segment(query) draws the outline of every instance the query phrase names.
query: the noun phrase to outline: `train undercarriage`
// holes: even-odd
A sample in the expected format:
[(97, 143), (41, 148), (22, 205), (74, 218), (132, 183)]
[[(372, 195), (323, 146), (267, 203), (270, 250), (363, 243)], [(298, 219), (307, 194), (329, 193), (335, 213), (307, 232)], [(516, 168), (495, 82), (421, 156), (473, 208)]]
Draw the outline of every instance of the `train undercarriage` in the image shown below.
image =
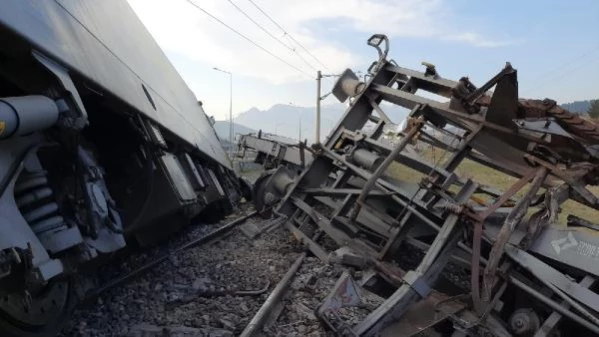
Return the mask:
[[(77, 1), (32, 4), (19, 1), (4, 2), (0, 18), (0, 166), (0, 336), (52, 336), (56, 334), (77, 302), (84, 297), (87, 286), (82, 275), (127, 246), (151, 245), (170, 236), (189, 223), (215, 221), (233, 211), (248, 186), (235, 175), (210, 123), (201, 106), (124, 1), (108, 1), (87, 6)], [(107, 22), (106, 11), (116, 13), (113, 22), (137, 36), (136, 45), (121, 46), (117, 31)], [(71, 25), (68, 30), (60, 25)]]

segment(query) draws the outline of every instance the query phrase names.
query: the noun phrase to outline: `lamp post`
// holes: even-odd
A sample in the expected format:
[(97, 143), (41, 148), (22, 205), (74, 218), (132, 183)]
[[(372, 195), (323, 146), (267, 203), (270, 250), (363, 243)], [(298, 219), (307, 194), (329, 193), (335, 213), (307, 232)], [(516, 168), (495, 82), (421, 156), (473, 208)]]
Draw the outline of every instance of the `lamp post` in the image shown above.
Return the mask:
[(217, 67), (213, 67), (214, 70), (224, 73), (229, 75), (230, 89), (230, 96), (229, 117), (229, 139), (230, 143), (229, 154), (231, 160), (233, 160), (233, 147), (234, 143), (233, 139), (234, 137), (234, 133), (232, 117), (232, 106), (233, 102), (232, 97), (232, 73), (218, 68)]

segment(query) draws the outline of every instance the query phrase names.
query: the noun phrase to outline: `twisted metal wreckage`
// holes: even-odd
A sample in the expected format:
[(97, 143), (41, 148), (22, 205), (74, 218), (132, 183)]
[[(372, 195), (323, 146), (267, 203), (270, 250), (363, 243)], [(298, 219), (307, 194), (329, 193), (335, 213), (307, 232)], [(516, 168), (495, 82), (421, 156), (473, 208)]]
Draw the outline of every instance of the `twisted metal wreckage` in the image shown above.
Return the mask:
[[(441, 322), (451, 322), (453, 336), (546, 336), (599, 334), (599, 296), (593, 289), (599, 273), (599, 227), (574, 215), (568, 215), (568, 227), (556, 224), (561, 204), (570, 199), (594, 209), (599, 209), (599, 201), (585, 186), (598, 184), (599, 127), (563, 109), (550, 100), (518, 99), (517, 71), (509, 64), (483, 86), (476, 87), (465, 77), (456, 82), (440, 77), (434, 66), (424, 63), (426, 71), (420, 72), (400, 67), (388, 57), (388, 40), (386, 36), (376, 34), (367, 43), (377, 49), (379, 58), (368, 70), (369, 79), (364, 83), (348, 68), (334, 86), (333, 93), (342, 103), (351, 97), (350, 106), (324, 143), (315, 145), (308, 151), (279, 144), (270, 147), (265, 153), (304, 168), (299, 171), (282, 165), (261, 178), (255, 186), (255, 201), (260, 208), (276, 201), (274, 213), (286, 219), (285, 226), (308, 247), (315, 256), (328, 263), (331, 259), (364, 270), (362, 281), (356, 282), (346, 272), (317, 313), (320, 319), (338, 335), (371, 336), (382, 334), (408, 336)], [(519, 179), (504, 192), (487, 188), (480, 182), (461, 177), (454, 172), (465, 158)], [(347, 324), (339, 313), (344, 305), (357, 305), (363, 288), (381, 294), (380, 280), (393, 287), (392, 293), (382, 294), (384, 301), (357, 325)], [(380, 141), (384, 127), (392, 123), (381, 108), (383, 100), (410, 109), (409, 124), (398, 143), (392, 148)], [(435, 290), (436, 282), (452, 266), (466, 267), (470, 274), (470, 286), (465, 291), (443, 292)], [(448, 151), (448, 158), (442, 163), (432, 164), (405, 148), (416, 139)], [(383, 174), (394, 161), (425, 174), (420, 183)], [(421, 251), (416, 264), (405, 271), (396, 264), (415, 250)], [(323, 233), (343, 248), (332, 254), (326, 250), (318, 233)], [(447, 98), (443, 103), (418, 95), (423, 91)], [(401, 323), (405, 317), (420, 317), (417, 326)], [(431, 134), (432, 129), (453, 140), (445, 143)], [(371, 132), (361, 132), (368, 122), (375, 125)], [(288, 158), (280, 153), (284, 150), (298, 154)], [(292, 162), (302, 156), (302, 163)]]
[(251, 158), (257, 163), (261, 164), (264, 169), (269, 170), (277, 167), (280, 165), (284, 165), (291, 169), (301, 171), (313, 158), (311, 149), (307, 146), (306, 142), (300, 142), (296, 144), (293, 140), (276, 136), (259, 131), (257, 135), (253, 134), (242, 135), (239, 139), (238, 146), (240, 151), (239, 157), (247, 160)]

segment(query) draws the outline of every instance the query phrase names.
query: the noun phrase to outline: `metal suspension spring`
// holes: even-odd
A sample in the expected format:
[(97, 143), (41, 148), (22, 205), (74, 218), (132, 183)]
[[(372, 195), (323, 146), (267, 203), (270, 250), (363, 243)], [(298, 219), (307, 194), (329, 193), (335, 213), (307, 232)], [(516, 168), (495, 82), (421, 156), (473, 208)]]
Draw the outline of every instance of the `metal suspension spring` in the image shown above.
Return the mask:
[(17, 181), (15, 187), (15, 199), (18, 207), (24, 218), (29, 224), (33, 231), (38, 235), (47, 231), (62, 229), (66, 229), (66, 224), (63, 218), (59, 213), (58, 205), (55, 200), (45, 172), (44, 171), (32, 172), (23, 172)]

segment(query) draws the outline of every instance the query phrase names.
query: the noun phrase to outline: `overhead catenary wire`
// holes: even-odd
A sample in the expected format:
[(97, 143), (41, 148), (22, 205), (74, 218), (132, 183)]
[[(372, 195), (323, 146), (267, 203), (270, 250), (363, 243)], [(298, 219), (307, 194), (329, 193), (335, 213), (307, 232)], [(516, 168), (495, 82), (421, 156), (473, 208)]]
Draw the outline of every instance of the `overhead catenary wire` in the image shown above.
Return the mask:
[(555, 77), (555, 75), (542, 82), (536, 86), (528, 89), (526, 91), (530, 93), (534, 92), (539, 89), (544, 87), (550, 83), (555, 82), (553, 81), (559, 80), (578, 70), (588, 66), (593, 63), (599, 61), (599, 57), (589, 61), (585, 63), (579, 64), (576, 67), (568, 69), (568, 70), (557, 74)]
[(599, 45), (596, 45), (596, 46), (582, 54), (561, 64), (553, 69), (545, 73), (537, 78), (539, 80), (545, 77), (570, 66), (590, 55), (598, 50), (599, 50)]
[(238, 31), (218, 18), (212, 14), (208, 12), (198, 5), (191, 0), (185, 0), (190, 4), (227, 28), (239, 36), (252, 44), (266, 53), (275, 58), (281, 62), (310, 78), (313, 77), (301, 69), (288, 62), (260, 45), (248, 37)]
[(258, 5), (252, 0), (247, 0), (255, 7), (276, 26), (291, 40), (301, 48), (310, 56), (328, 71), (332, 71), (328, 67), (309, 51), (299, 42), (280, 25)]
[(310, 63), (299, 53), (298, 53), (296, 49), (288, 45), (275, 36), (265, 28), (261, 24), (256, 21), (242, 9), (238, 6), (231, 0), (227, 1), (234, 7), (243, 15), (255, 25), (277, 42), (287, 49), (293, 52), (307, 65), (315, 71), (319, 70)]
[[(587, 65), (596, 61), (597, 59), (589, 60), (591, 61), (581, 64), (577, 64), (582, 60), (599, 50), (599, 45), (597, 45), (580, 55), (561, 64), (539, 76), (531, 82), (537, 82), (536, 85), (523, 88), (523, 92), (524, 91), (531, 93), (543, 87), (549, 83), (551, 79), (559, 79), (565, 77), (568, 73), (579, 69)], [(571, 66), (576, 66), (572, 69)], [(565, 72), (562, 70), (566, 70)]]

